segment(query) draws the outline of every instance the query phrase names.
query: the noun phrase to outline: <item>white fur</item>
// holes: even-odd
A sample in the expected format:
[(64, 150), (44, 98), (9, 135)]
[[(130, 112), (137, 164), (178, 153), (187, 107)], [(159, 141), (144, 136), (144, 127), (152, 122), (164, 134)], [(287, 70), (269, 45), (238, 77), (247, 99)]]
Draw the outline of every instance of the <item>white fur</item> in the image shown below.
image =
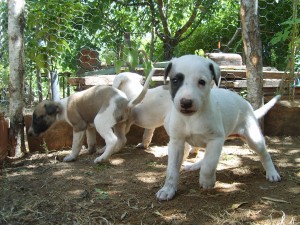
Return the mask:
[[(238, 135), (248, 143), (249, 147), (255, 151), (259, 156), (263, 166), (266, 171), (266, 179), (272, 182), (280, 181), (281, 179), (274, 166), (269, 153), (266, 150), (265, 142), (252, 108), (250, 104), (237, 94), (228, 90), (210, 87), (213, 78), (211, 70), (209, 68), (212, 64), (217, 76), (220, 76), (218, 66), (210, 60), (201, 57), (190, 55), (171, 60), (172, 65), (169, 68), (170, 83), (174, 82), (173, 85), (178, 81), (178, 74), (182, 74), (184, 78), (182, 85), (178, 88), (177, 92), (171, 89), (171, 93), (175, 94), (172, 108), (165, 121), (165, 127), (170, 139), (168, 146), (168, 163), (166, 179), (163, 187), (157, 192), (156, 196), (158, 200), (168, 200), (173, 198), (175, 194), (179, 180), (179, 172), (186, 149), (185, 141), (191, 145), (206, 148), (205, 154), (203, 160), (187, 168), (188, 169), (200, 169), (200, 176), (199, 180), (200, 186), (206, 189), (213, 188), (216, 180), (216, 169), (225, 139), (230, 138), (231, 135)], [(192, 105), (187, 108), (184, 107), (183, 102), (191, 99)], [(269, 106), (261, 110), (265, 112), (270, 108)], [(202, 85), (204, 80), (206, 85)], [(263, 114), (259, 112), (258, 114), (262, 116)]]
[[(94, 123), (90, 124), (89, 125), (88, 129), (81, 131), (73, 131), (73, 136), (72, 149), (71, 153), (64, 158), (65, 162), (73, 161), (76, 159), (80, 152), (85, 135), (86, 135), (88, 147), (88, 151), (92, 153), (95, 149), (96, 145), (96, 130), (106, 142), (106, 147), (102, 149), (99, 153), (104, 153), (93, 161), (96, 163), (100, 163), (104, 161), (107, 161), (112, 154), (119, 151), (126, 142), (125, 137), (119, 136), (114, 132), (112, 128), (116, 126), (118, 122), (116, 120), (113, 116), (115, 110), (118, 110), (115, 103), (117, 98), (124, 97), (124, 93), (121, 93), (121, 95), (117, 95), (109, 99), (109, 105), (103, 112), (99, 111), (94, 120)], [(63, 98), (60, 102), (63, 108), (63, 111), (59, 119), (57, 120), (65, 120), (71, 125), (68, 118), (66, 113), (67, 103)], [(120, 123), (119, 126), (126, 126), (125, 123)]]
[(143, 87), (141, 84), (143, 80), (143, 76), (140, 75), (136, 73), (128, 72), (123, 72), (115, 76), (112, 86), (124, 92), (129, 99), (132, 99), (139, 95), (139, 94), (143, 88)]
[[(159, 86), (154, 88), (149, 89), (141, 103), (137, 105), (132, 109), (130, 118), (129, 118), (127, 130), (129, 130), (130, 125), (134, 124), (145, 129), (142, 142), (137, 147), (147, 148), (151, 142), (155, 129), (163, 125), (165, 117), (172, 105), (172, 101), (167, 87)], [(114, 81), (112, 86), (119, 89), (125, 93), (129, 99), (133, 98), (141, 91), (137, 91), (144, 87), (141, 84), (143, 76), (133, 73), (125, 72), (117, 75)]]

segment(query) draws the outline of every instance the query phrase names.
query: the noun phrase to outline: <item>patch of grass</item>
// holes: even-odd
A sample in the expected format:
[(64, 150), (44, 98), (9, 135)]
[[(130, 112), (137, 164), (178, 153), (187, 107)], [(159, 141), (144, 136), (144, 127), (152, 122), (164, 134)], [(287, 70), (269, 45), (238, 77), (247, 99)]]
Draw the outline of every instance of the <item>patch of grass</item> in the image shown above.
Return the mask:
[(95, 192), (97, 193), (97, 198), (102, 200), (107, 199), (109, 199), (110, 198), (109, 193), (101, 189), (97, 188), (95, 188)]
[(100, 163), (96, 164), (97, 165), (93, 167), (95, 170), (100, 171), (111, 168), (112, 167), (111, 164), (107, 163), (101, 163), (99, 164)]

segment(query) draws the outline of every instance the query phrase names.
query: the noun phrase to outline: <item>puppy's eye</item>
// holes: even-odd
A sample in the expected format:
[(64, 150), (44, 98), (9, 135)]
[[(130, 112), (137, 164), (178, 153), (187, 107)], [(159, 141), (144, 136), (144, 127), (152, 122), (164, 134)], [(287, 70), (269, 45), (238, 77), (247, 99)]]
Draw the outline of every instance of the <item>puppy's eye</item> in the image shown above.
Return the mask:
[(204, 86), (205, 86), (206, 82), (207, 81), (202, 80), (199, 80), (198, 83), (199, 85)]

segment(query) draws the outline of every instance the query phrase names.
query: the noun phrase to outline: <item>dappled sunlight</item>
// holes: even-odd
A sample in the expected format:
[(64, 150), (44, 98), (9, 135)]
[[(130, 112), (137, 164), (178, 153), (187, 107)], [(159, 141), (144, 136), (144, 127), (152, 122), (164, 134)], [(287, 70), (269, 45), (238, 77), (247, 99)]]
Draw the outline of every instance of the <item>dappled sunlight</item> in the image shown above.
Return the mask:
[(121, 158), (112, 158), (111, 160), (110, 158), (110, 163), (115, 166), (117, 166), (123, 164), (125, 161), (125, 159)]
[(223, 146), (222, 154), (223, 153), (225, 153), (229, 155), (231, 154), (234, 155), (246, 155), (253, 154), (253, 152), (249, 149), (248, 145), (245, 144), (241, 146), (233, 145)]
[(219, 181), (217, 181), (215, 185), (215, 189), (221, 192), (225, 192), (225, 193), (241, 191), (244, 192), (244, 189), (240, 187), (244, 187), (246, 186), (242, 183), (235, 182), (233, 183), (227, 183)]
[(21, 176), (30, 176), (34, 175), (34, 170), (33, 170), (21, 169), (23, 170), (14, 171), (16, 172), (5, 171), (6, 175), (7, 178), (11, 178)]
[(170, 210), (172, 211), (158, 211), (154, 212), (154, 214), (160, 217), (166, 221), (167, 222), (171, 223), (173, 222), (174, 224), (178, 223), (180, 224), (186, 221), (187, 221), (187, 213), (185, 212), (178, 212), (174, 213), (174, 210)]
[(54, 176), (64, 177), (69, 176), (69, 174), (73, 171), (70, 169), (64, 169), (62, 170), (55, 171), (51, 174)]
[(244, 176), (253, 174), (253, 172), (250, 167), (246, 166), (240, 167), (237, 166), (236, 168), (232, 168), (231, 171), (233, 175), (240, 176)]
[(163, 157), (167, 155), (168, 155), (168, 147), (166, 146), (154, 146), (150, 148), (145, 151), (152, 154), (156, 157)]
[(289, 192), (294, 194), (299, 195), (300, 193), (300, 187), (290, 187), (289, 189), (288, 187)]
[(84, 190), (82, 189), (74, 189), (76, 190), (71, 190), (67, 191), (67, 195), (69, 196), (73, 195), (71, 196), (79, 196), (83, 194), (84, 192)]
[(84, 176), (72, 175), (68, 177), (64, 177), (67, 179), (69, 179), (73, 181), (79, 181), (85, 179), (85, 177)]
[[(220, 157), (219, 164), (218, 162), (217, 170), (222, 170), (234, 166), (234, 168), (232, 169), (241, 168), (242, 168), (243, 163), (242, 158), (234, 154), (232, 154), (222, 153)], [(243, 157), (245, 157), (244, 155)]]
[(136, 176), (136, 178), (140, 181), (144, 183), (155, 183), (159, 180), (160, 180), (162, 176), (161, 172), (144, 172), (142, 173), (138, 173)]
[(295, 158), (295, 159), (291, 161), (290, 159), (286, 158), (281, 158), (278, 164), (282, 167), (291, 167), (300, 166), (300, 158)]

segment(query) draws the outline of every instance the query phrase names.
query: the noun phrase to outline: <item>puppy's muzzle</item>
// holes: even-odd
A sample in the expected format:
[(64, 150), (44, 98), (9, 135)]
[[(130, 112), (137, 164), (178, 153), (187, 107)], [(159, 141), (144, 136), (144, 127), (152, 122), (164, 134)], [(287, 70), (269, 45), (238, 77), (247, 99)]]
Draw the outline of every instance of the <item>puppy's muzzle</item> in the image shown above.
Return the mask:
[(193, 110), (193, 100), (191, 99), (182, 98), (180, 101), (180, 112), (184, 114), (191, 114), (195, 112), (195, 110)]

